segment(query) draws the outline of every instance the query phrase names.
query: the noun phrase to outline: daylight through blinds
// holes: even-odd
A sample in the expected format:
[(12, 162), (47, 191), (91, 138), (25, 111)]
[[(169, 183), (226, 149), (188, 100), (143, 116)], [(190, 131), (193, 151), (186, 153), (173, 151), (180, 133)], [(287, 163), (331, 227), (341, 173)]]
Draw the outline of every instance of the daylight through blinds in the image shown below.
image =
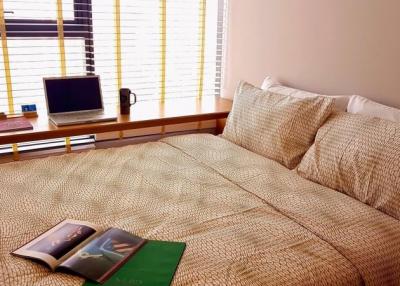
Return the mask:
[(128, 87), (138, 95), (138, 100), (154, 100), (178, 97), (196, 97), (219, 95), (222, 75), (225, 0), (109, 0), (105, 1), (77, 0), (0, 0), (0, 30), (2, 38), (0, 60), (0, 111), (11, 113), (20, 112), (20, 104), (36, 104), (39, 110), (46, 110), (43, 85), (43, 77), (65, 76), (100, 75), (103, 95), (105, 104), (117, 104), (118, 88)]

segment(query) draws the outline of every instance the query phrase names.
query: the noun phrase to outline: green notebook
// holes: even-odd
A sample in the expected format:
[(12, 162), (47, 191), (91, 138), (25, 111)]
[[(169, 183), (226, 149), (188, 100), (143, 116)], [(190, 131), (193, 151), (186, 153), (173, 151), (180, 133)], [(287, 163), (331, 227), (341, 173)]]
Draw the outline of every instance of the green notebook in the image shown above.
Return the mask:
[[(171, 283), (177, 268), (186, 246), (185, 243), (176, 242), (154, 241), (148, 241), (144, 246), (102, 285), (106, 286), (128, 286), (137, 285), (144, 286), (148, 285), (155, 286), (169, 286)], [(86, 281), (83, 286), (90, 286), (101, 285), (94, 282)]]

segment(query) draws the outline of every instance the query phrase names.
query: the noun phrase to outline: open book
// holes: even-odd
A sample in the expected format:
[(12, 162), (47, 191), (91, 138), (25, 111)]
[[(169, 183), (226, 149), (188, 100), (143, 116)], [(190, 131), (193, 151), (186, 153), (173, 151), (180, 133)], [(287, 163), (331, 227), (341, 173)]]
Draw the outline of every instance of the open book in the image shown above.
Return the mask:
[(66, 270), (80, 275), (96, 282), (103, 283), (131, 257), (146, 241), (146, 240), (119, 229), (113, 228), (103, 231), (98, 227), (90, 223), (72, 220), (65, 220), (13, 252), (11, 254), (27, 258), (37, 259), (44, 262), (54, 271), (62, 268)]

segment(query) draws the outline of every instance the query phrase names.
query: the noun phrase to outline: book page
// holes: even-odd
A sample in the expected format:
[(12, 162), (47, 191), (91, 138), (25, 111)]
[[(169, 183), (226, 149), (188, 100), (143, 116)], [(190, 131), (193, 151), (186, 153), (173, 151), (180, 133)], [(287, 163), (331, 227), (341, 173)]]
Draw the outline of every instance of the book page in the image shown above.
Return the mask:
[(86, 278), (102, 283), (115, 271), (126, 262), (128, 258), (132, 256), (146, 241), (146, 240), (119, 229), (111, 228), (91, 241), (85, 246), (61, 264), (60, 266), (79, 274)]
[(15, 251), (11, 254), (24, 257), (37, 259), (47, 263), (53, 271), (61, 262), (65, 260), (94, 237), (95, 235), (99, 233), (100, 229), (96, 226), (87, 222), (71, 220), (65, 220)]

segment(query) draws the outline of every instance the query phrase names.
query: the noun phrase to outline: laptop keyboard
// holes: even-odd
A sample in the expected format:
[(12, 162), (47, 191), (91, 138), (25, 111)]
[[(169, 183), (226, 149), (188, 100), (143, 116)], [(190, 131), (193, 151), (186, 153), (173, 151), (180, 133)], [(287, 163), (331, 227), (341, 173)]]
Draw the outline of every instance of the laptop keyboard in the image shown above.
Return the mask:
[(57, 115), (53, 115), (53, 118), (57, 120), (63, 121), (64, 120), (77, 120), (94, 119), (105, 116), (103, 112), (89, 112), (87, 113), (75, 114)]
[(101, 117), (105, 114), (103, 113), (89, 113), (87, 114), (81, 114), (73, 116), (73, 118), (80, 119), (88, 119)]

